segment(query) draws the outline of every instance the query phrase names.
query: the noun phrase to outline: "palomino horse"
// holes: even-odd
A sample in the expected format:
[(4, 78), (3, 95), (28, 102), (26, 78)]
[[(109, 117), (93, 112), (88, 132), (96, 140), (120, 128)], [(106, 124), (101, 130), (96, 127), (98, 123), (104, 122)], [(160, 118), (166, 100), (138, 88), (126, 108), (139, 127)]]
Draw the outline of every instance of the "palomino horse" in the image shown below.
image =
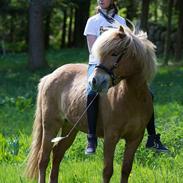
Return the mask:
[[(93, 75), (90, 79), (90, 82), (95, 91), (102, 92), (100, 96), (97, 126), (97, 137), (104, 137), (104, 159), (103, 182), (108, 183), (113, 173), (113, 163), (114, 153), (116, 145), (121, 138), (125, 139), (126, 143), (121, 174), (121, 182), (128, 182), (128, 178), (131, 171), (134, 155), (143, 137), (145, 129), (152, 114), (153, 107), (152, 104), (152, 98), (148, 89), (148, 82), (155, 73), (155, 55), (154, 50), (155, 46), (148, 40), (146, 34), (142, 32), (136, 34), (126, 28), (121, 28), (118, 30), (109, 30), (102, 34), (95, 42), (92, 50), (94, 55), (99, 58), (100, 62), (99, 66), (95, 70)], [(34, 178), (38, 176), (38, 183), (45, 183), (46, 169), (48, 165), (51, 151), (53, 153), (52, 160), (52, 165), (50, 177), (50, 183), (58, 183), (59, 166), (64, 156), (65, 151), (72, 145), (78, 131), (87, 132), (87, 125), (86, 116), (83, 117), (78, 125), (67, 138), (63, 139), (55, 147), (51, 141), (58, 133), (62, 128), (62, 136), (66, 135), (79, 118), (82, 112), (86, 107), (87, 65), (81, 64), (68, 64), (57, 69), (52, 73), (42, 78), (39, 87), (37, 102), (37, 106), (33, 131), (33, 139), (29, 156), (26, 173), (29, 177)]]

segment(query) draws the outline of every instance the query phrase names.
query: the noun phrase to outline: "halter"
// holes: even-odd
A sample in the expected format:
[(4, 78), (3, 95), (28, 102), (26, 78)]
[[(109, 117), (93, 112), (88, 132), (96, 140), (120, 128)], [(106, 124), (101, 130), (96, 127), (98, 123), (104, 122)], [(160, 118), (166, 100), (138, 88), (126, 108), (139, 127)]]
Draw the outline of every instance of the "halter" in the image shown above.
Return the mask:
[(106, 66), (105, 66), (101, 64), (97, 65), (96, 68), (98, 68), (102, 70), (108, 74), (110, 76), (112, 83), (113, 86), (116, 85), (119, 79), (122, 80), (122, 79), (126, 79), (126, 77), (116, 76), (114, 73), (114, 69), (118, 68), (119, 67), (119, 63), (122, 58), (124, 55), (127, 49), (126, 47), (122, 52), (117, 60), (109, 70)]

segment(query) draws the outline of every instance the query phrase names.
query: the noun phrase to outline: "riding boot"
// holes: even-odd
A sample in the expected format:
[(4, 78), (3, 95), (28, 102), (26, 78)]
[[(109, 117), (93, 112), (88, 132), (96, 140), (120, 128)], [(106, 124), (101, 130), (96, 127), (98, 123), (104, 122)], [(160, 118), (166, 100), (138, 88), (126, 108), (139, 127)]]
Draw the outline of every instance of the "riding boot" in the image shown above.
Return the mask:
[[(88, 133), (87, 137), (88, 143), (87, 147), (85, 151), (85, 154), (91, 154), (95, 153), (97, 145), (96, 128), (97, 117), (98, 109), (98, 95), (95, 99), (93, 98), (96, 96), (96, 93), (92, 93), (87, 96), (87, 106), (89, 106), (89, 105), (91, 106), (87, 109), (87, 113), (88, 129)], [(92, 104), (89, 103), (93, 102), (92, 103)], [(94, 101), (92, 100), (94, 99)]]
[(158, 152), (168, 152), (168, 148), (162, 144), (161, 140), (160, 139), (160, 134), (156, 134), (155, 127), (154, 110), (151, 118), (147, 126), (148, 136), (147, 142), (146, 144), (146, 148), (153, 149), (157, 151)]
[(155, 135), (156, 133), (155, 126), (155, 122), (154, 111), (153, 109), (153, 113), (149, 122), (147, 126), (147, 129), (148, 135)]

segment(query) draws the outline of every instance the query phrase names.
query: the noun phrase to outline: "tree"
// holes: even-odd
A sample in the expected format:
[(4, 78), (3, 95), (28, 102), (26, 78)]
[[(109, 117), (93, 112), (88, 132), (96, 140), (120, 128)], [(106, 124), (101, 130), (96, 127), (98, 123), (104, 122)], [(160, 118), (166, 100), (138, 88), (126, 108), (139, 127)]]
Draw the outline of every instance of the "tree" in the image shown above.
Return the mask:
[(67, 17), (67, 9), (65, 8), (61, 11), (63, 11), (63, 16), (62, 31), (61, 46), (59, 47), (64, 48), (66, 45), (66, 33), (67, 23), (66, 25)]
[(176, 61), (180, 61), (182, 54), (182, 48), (183, 34), (182, 36), (183, 32), (183, 2), (182, 0), (178, 0), (177, 2), (178, 16), (178, 26), (176, 38), (175, 54), (175, 59)]
[(71, 47), (73, 43), (73, 27), (72, 29), (73, 25), (73, 21), (74, 9), (73, 7), (75, 7), (73, 5), (71, 6), (70, 7), (69, 21), (68, 36), (68, 47)]
[(40, 68), (43, 67), (47, 66), (47, 63), (45, 57), (44, 37), (43, 26), (43, 16), (44, 6), (42, 0), (32, 0), (31, 2), (30, 0), (29, 15), (29, 55), (28, 66), (31, 70), (35, 70)]
[[(24, 50), (26, 46), (24, 42), (25, 42), (25, 38), (24, 36), (27, 31), (26, 29), (27, 25), (27, 16), (26, 18), (27, 12), (27, 8), (26, 3), (21, 3), (15, 2), (17, 1), (12, 2), (8, 0), (4, 0), (3, 2), (0, 2), (0, 41), (1, 39), (0, 46), (0, 53), (1, 51), (4, 55), (7, 51), (8, 52), (14, 51), (12, 52), (20, 51)], [(1, 50), (2, 48), (2, 52)]]
[(165, 41), (164, 52), (164, 61), (165, 59), (164, 64), (167, 65), (168, 63), (169, 54), (170, 44), (170, 40), (171, 42), (170, 38), (171, 32), (172, 12), (173, 4), (173, 0), (169, 0), (168, 3), (168, 13), (167, 20), (168, 18), (167, 25), (167, 29)]
[(75, 12), (75, 23), (74, 30), (75, 28), (74, 33), (74, 46), (77, 47), (83, 47), (83, 46), (85, 42), (83, 35), (84, 30), (87, 20), (89, 16), (90, 0), (84, 0), (86, 1), (80, 0), (76, 0), (74, 1), (77, 5)]
[(49, 47), (49, 43), (50, 29), (50, 23), (52, 16), (52, 7), (48, 7), (45, 14), (45, 18), (44, 29), (44, 37), (45, 45), (45, 49), (48, 49)]
[(141, 13), (142, 11), (140, 21), (140, 28), (145, 31), (148, 31), (148, 22), (149, 10), (150, 0), (142, 0), (142, 8)]
[(140, 1), (134, 0), (130, 0), (132, 1), (128, 1), (127, 6), (126, 4), (127, 10), (126, 18), (132, 21), (134, 17), (135, 18), (137, 15), (137, 10), (139, 2)]
[(157, 22), (158, 16), (158, 0), (154, 0), (154, 4), (153, 2), (154, 6), (153, 11), (155, 24)]

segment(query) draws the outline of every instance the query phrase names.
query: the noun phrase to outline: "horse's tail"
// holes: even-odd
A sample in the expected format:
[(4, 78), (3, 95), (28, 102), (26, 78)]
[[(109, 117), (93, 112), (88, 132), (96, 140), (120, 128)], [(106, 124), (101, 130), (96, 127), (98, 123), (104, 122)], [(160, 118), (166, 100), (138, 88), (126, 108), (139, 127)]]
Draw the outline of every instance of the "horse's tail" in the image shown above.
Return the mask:
[(35, 179), (38, 177), (38, 168), (39, 152), (41, 147), (42, 139), (42, 135), (43, 131), (42, 126), (42, 96), (41, 96), (43, 84), (43, 78), (42, 81), (40, 83), (38, 88), (37, 103), (35, 115), (35, 117), (32, 134), (32, 142), (30, 150), (28, 157), (27, 165), (26, 167), (25, 174), (28, 178)]

